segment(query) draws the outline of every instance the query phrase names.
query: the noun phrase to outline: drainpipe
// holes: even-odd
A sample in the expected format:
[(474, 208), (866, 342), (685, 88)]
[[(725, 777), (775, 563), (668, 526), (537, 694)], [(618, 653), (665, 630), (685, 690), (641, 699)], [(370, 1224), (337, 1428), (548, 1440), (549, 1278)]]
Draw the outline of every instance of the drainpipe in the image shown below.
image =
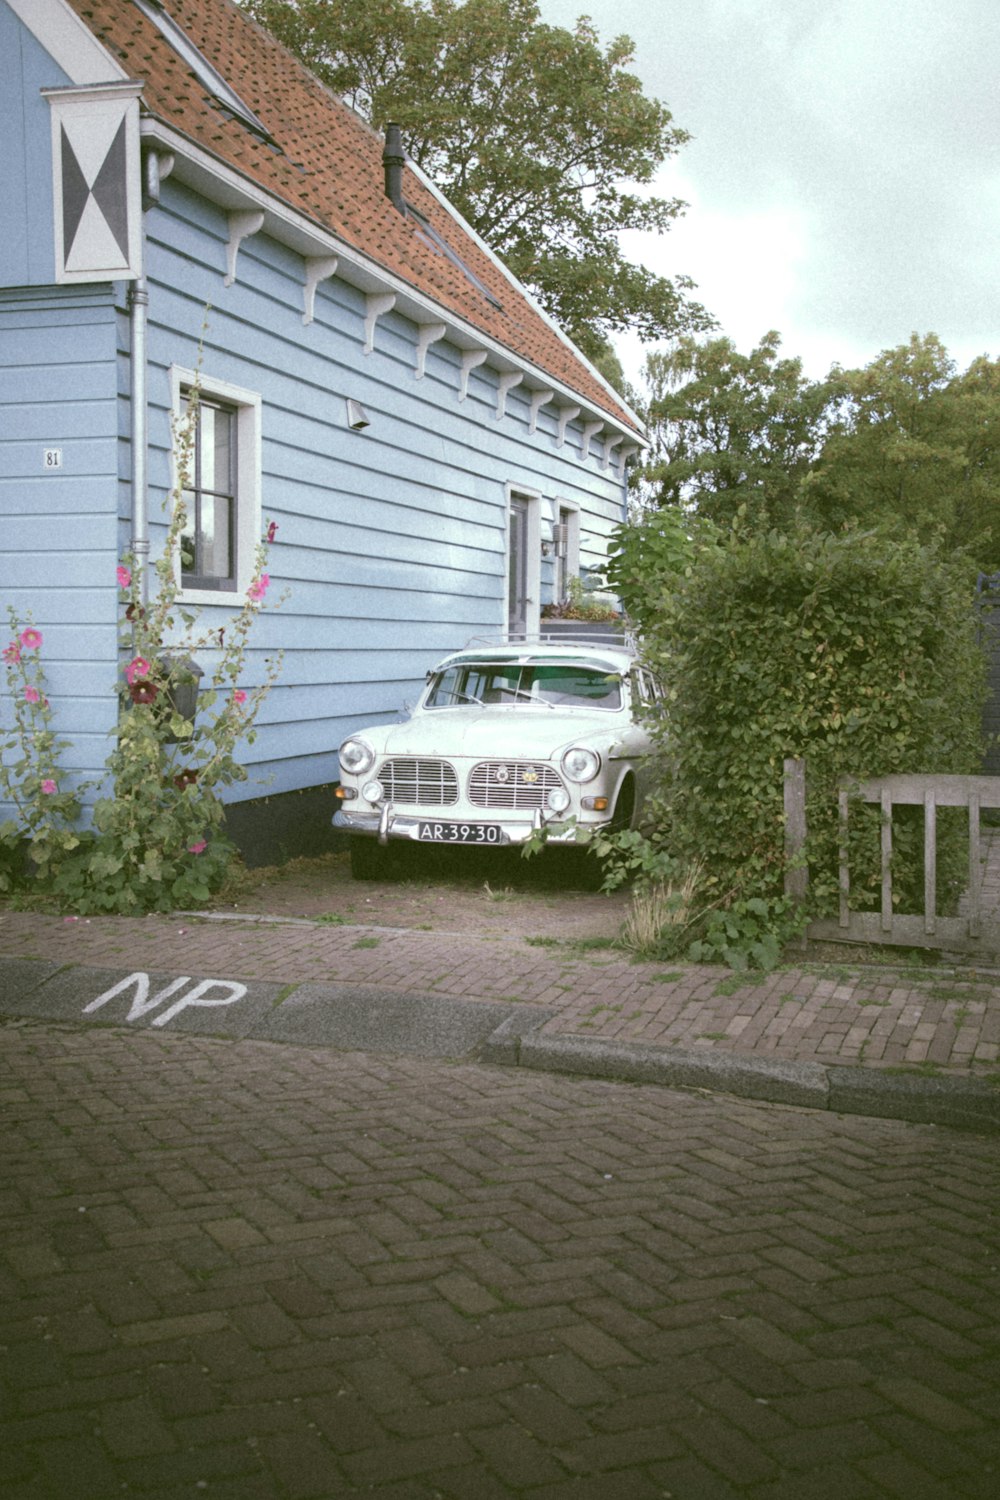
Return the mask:
[(406, 161), (399, 124), (389, 123), (386, 128), (383, 162), (386, 195), (398, 211), (405, 214), (405, 202), (402, 189), (403, 171)]
[[(131, 550), (138, 568), (141, 603), (146, 605), (149, 594), (148, 564), (150, 549), (148, 513), (148, 401), (147, 388), (148, 366), (148, 321), (149, 289), (145, 274), (145, 236), (143, 223), (142, 248), (142, 274), (131, 283), (129, 298), (130, 328), (131, 425), (130, 430), (131, 465)], [(143, 214), (159, 201), (160, 189), (159, 160), (154, 150), (143, 155)]]
[(150, 549), (148, 522), (147, 430), (147, 327), (149, 296), (147, 283), (144, 276), (133, 281), (130, 292), (131, 370), (131, 550), (138, 568), (141, 600), (144, 605), (148, 602), (148, 561)]

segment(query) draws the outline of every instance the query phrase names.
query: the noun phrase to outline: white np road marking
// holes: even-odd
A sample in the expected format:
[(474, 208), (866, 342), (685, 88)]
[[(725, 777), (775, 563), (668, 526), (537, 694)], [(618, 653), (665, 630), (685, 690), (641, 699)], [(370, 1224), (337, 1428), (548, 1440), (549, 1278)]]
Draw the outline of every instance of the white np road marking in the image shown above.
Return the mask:
[[(133, 990), (132, 1000), (125, 1018), (126, 1022), (137, 1020), (161, 1006), (185, 986), (192, 984), (191, 976), (179, 977), (150, 997), (150, 976), (144, 972), (137, 972), (128, 976), (87, 1004), (83, 1009), (84, 1014), (95, 1011), (117, 997)], [(247, 992), (247, 985), (237, 982), (214, 979), (203, 979), (194, 984), (193, 988), (181, 995), (166, 1009), (152, 1019), (151, 1025), (163, 1027), (189, 1006), (206, 1007), (228, 1005), (240, 1000)], [(212, 995), (213, 990), (225, 993)]]

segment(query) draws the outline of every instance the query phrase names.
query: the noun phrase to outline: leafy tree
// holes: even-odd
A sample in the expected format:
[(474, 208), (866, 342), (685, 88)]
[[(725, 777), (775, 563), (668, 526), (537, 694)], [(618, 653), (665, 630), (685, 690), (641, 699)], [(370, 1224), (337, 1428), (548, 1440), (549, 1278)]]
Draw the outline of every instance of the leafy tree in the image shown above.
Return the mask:
[(666, 231), (685, 205), (643, 193), (659, 166), (688, 139), (660, 101), (646, 97), (631, 71), (634, 43), (623, 35), (603, 47), (590, 20), (582, 16), (573, 30), (542, 24), (536, 0), (289, 0), (245, 0), (251, 13), (378, 128), (397, 121), (411, 158), (425, 170), (474, 228), (587, 354), (600, 355), (611, 332), (632, 328), (648, 341), (712, 327), (710, 315), (686, 297), (693, 284), (688, 277), (664, 278), (626, 260), (618, 240), (622, 229)]
[(949, 548), (968, 551), (988, 571), (1000, 564), (992, 517), (1000, 497), (1000, 364), (981, 358), (960, 376), (937, 335), (931, 334), (882, 353), (862, 370), (830, 372), (831, 420), (825, 443), (802, 488), (803, 502), (821, 525), (836, 526), (852, 521), (881, 524), (924, 541), (939, 534)]
[(730, 339), (721, 337), (700, 343), (691, 336), (682, 337), (671, 350), (647, 355), (646, 377), (650, 392), (649, 418), (653, 440), (653, 455), (642, 471), (648, 497), (658, 505), (682, 504), (717, 522), (729, 522), (742, 507), (758, 526), (789, 525), (795, 512), (800, 485), (820, 451), (828, 399), (827, 387), (804, 378), (800, 359), (779, 357), (780, 336), (771, 330), (748, 355), (741, 354)]
[(799, 360), (779, 357), (780, 338), (772, 331), (746, 356), (727, 337), (701, 342), (686, 336), (670, 351), (650, 354), (646, 367), (654, 455), (644, 467), (640, 486), (647, 500), (660, 505), (679, 504), (724, 525), (738, 516), (752, 530), (791, 530), (799, 517), (826, 531), (854, 523), (925, 542), (940, 537), (947, 550), (962, 550), (985, 571), (1000, 569), (1000, 529), (994, 521), (1000, 499), (1000, 362), (980, 358), (960, 375), (937, 335), (913, 336), (907, 344), (885, 351), (861, 370), (834, 368), (823, 382), (804, 378)]

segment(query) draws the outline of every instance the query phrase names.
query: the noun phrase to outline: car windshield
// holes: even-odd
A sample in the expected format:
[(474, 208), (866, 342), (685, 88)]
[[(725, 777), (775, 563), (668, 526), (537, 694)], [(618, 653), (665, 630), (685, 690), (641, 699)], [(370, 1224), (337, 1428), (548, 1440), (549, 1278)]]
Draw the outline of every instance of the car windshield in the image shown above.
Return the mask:
[(519, 706), (580, 707), (619, 710), (622, 703), (621, 676), (615, 672), (571, 662), (542, 664), (506, 661), (502, 662), (463, 662), (453, 664), (433, 676), (425, 703), (428, 708), (453, 707), (468, 704), (476, 706)]

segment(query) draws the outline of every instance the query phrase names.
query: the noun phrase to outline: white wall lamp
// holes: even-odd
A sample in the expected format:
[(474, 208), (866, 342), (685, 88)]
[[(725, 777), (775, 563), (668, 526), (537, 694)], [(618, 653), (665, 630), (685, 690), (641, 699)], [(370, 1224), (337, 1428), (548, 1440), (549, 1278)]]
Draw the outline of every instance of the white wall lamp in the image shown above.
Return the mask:
[(371, 425), (370, 419), (361, 403), (353, 398), (346, 398), (347, 421), (350, 428), (358, 431), (363, 430)]
[(561, 557), (567, 557), (568, 525), (563, 521), (546, 523), (550, 528), (550, 535), (541, 537), (541, 551), (543, 557), (550, 557), (554, 555)]

